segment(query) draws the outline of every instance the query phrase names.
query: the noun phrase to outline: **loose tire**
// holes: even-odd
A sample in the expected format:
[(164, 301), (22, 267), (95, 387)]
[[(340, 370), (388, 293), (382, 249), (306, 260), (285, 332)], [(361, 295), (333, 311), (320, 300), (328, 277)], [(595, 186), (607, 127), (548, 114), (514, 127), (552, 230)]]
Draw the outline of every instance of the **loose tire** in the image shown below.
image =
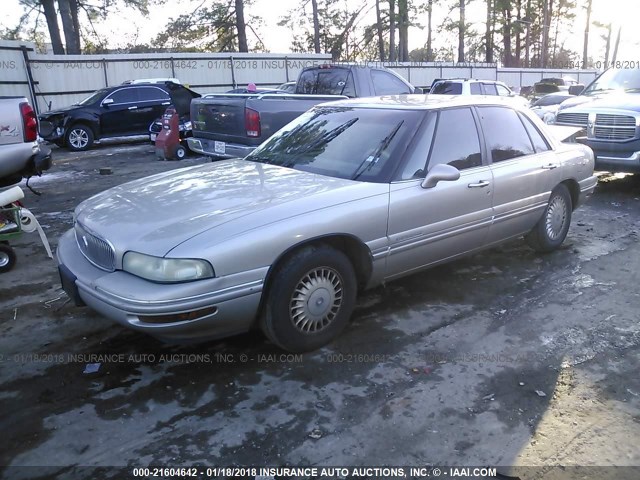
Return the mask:
[(15, 266), (16, 260), (16, 256), (11, 246), (4, 243), (0, 243), (0, 273), (8, 272)]
[(186, 157), (187, 153), (187, 152), (184, 146), (180, 145), (181, 146), (178, 146), (175, 152), (175, 158), (178, 160), (182, 160)]
[(563, 242), (566, 237), (571, 222), (572, 210), (572, 203), (571, 196), (568, 189), (565, 185), (559, 184), (552, 192), (547, 206), (542, 217), (534, 227), (524, 238), (533, 249), (539, 252), (550, 252), (558, 248)]
[(274, 273), (260, 322), (262, 330), (271, 341), (283, 349), (292, 352), (304, 352), (317, 349), (334, 339), (346, 326), (355, 306), (357, 291), (357, 281), (352, 264), (345, 254), (330, 247), (322, 245), (306, 247), (290, 256)]
[(65, 139), (66, 146), (73, 151), (83, 151), (88, 149), (93, 145), (94, 137), (92, 130), (86, 126), (78, 124), (79, 125), (74, 125), (68, 129)]

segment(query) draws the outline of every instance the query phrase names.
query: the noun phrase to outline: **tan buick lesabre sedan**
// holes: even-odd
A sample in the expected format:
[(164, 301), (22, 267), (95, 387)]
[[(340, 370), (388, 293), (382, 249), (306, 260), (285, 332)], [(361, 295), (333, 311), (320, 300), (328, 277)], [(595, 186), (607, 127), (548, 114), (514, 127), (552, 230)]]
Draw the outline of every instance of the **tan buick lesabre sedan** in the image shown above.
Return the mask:
[(297, 352), (315, 349), (332, 340), (346, 326), (360, 291), (523, 235), (532, 247), (544, 253), (558, 248), (567, 235), (573, 210), (595, 190), (594, 155), (587, 146), (559, 143), (533, 113), (496, 98), (410, 95), (338, 101), (317, 106), (282, 129), (244, 159), (235, 159), (163, 173), (115, 187), (81, 203), (75, 211), (75, 226), (61, 238), (57, 254), (63, 288), (79, 304), (85, 304), (112, 320), (167, 341), (190, 342), (237, 334), (259, 325), (270, 340), (284, 349)]

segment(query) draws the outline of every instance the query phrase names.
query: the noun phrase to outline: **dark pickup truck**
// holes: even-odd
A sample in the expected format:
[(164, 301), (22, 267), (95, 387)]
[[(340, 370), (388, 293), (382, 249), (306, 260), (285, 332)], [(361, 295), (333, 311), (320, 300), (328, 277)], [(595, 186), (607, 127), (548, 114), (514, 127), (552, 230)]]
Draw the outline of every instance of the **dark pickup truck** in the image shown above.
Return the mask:
[(422, 93), (393, 71), (380, 67), (372, 67), (349, 64), (327, 64), (303, 69), (297, 81), (295, 94), (211, 94), (191, 101), (191, 117), (193, 136), (187, 139), (189, 148), (198, 153), (221, 158), (244, 157), (278, 130), (317, 104), (346, 98)]

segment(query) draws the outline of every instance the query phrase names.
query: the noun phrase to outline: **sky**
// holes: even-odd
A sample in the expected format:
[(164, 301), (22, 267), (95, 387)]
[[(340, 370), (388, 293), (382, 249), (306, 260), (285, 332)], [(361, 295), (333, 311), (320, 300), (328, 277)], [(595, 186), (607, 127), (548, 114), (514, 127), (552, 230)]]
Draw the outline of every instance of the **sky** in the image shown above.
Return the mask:
[[(141, 43), (147, 43), (163, 30), (169, 18), (192, 10), (203, 0), (174, 0), (159, 6), (151, 7), (149, 18), (145, 19), (133, 10), (125, 9), (113, 13), (107, 20), (96, 25), (98, 32), (110, 39), (110, 47), (118, 47), (136, 39)], [(640, 30), (637, 26), (637, 20), (640, 16), (640, 0), (593, 0), (592, 20), (604, 23), (613, 22), (615, 28), (622, 25), (622, 38), (617, 60), (640, 62)], [(278, 26), (278, 22), (283, 15), (300, 4), (300, 0), (254, 0), (253, 6), (248, 9), (250, 13), (262, 17), (264, 24), (258, 32), (269, 51), (273, 53), (286, 53), (290, 51), (292, 32), (286, 28)], [(562, 34), (566, 47), (581, 53), (585, 18), (584, 8), (580, 8), (573, 26)], [(18, 0), (2, 0), (5, 13), (0, 21), (0, 27), (14, 27), (23, 11)], [(472, 0), (467, 11), (467, 19), (480, 31), (484, 31), (485, 2), (481, 0)], [(600, 37), (604, 30), (593, 26), (590, 41), (590, 55), (596, 58), (604, 58), (605, 43)], [(452, 0), (435, 0), (433, 24), (438, 26), (448, 14), (448, 9), (445, 5), (451, 4)], [(426, 39), (426, 30), (412, 28), (409, 33), (409, 49), (424, 47)], [(451, 43), (451, 37), (444, 38), (436, 33), (434, 41), (436, 47)], [(371, 8), (363, 23), (368, 24), (375, 22), (375, 9)], [(349, 5), (354, 7), (362, 4), (363, 0), (343, 0)], [(426, 12), (417, 21), (426, 25)], [(587, 0), (577, 0), (577, 4), (584, 7)], [(249, 43), (253, 42), (252, 33), (248, 30)]]

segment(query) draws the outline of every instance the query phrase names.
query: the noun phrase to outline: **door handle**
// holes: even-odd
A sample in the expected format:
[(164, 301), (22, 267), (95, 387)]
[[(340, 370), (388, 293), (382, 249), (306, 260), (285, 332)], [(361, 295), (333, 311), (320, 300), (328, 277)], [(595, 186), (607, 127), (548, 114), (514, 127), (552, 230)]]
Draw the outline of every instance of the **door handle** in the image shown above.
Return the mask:
[(551, 164), (544, 165), (543, 164), (542, 169), (550, 170), (554, 169), (558, 167), (558, 165), (553, 163), (549, 163)]
[(490, 183), (486, 181), (482, 180), (476, 183), (472, 183), (468, 184), (468, 188), (480, 188), (487, 187)]
[(135, 110), (139, 107), (135, 106), (132, 106), (128, 107), (128, 110)]

